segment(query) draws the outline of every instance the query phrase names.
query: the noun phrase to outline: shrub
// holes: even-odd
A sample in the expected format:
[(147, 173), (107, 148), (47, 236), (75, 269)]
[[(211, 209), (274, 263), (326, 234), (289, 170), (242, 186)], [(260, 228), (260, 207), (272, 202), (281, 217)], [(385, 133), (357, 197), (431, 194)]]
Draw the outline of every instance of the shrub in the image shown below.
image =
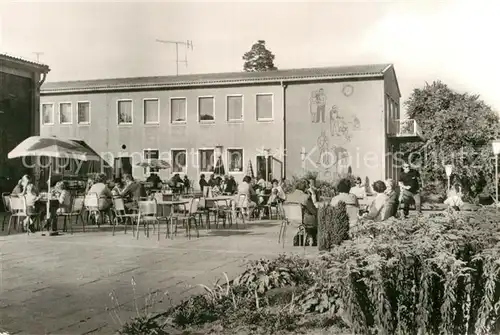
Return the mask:
[(340, 245), (341, 242), (349, 238), (349, 219), (347, 215), (345, 203), (341, 202), (336, 206), (327, 205), (320, 208), (318, 218), (318, 247), (320, 251), (329, 250), (336, 245)]

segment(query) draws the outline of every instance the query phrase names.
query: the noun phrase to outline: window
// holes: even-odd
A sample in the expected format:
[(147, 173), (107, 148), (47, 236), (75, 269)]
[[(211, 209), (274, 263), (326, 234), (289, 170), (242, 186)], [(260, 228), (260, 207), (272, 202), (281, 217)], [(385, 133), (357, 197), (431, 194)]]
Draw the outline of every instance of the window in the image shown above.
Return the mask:
[[(155, 149), (145, 149), (144, 152), (144, 160), (146, 161), (152, 159), (159, 159), (159, 150)], [(150, 172), (156, 172), (159, 170), (157, 169), (152, 168), (151, 167)], [(145, 167), (144, 172), (146, 172), (146, 168)]]
[(239, 95), (240, 96), (227, 96), (227, 103), (226, 107), (227, 111), (227, 121), (242, 121), (243, 119), (243, 96)]
[(215, 119), (215, 114), (214, 105), (215, 101), (214, 97), (199, 97), (198, 100), (198, 117), (200, 122), (213, 122)]
[(214, 150), (212, 149), (201, 149), (203, 150), (199, 150), (199, 168), (200, 172), (213, 172), (215, 163), (214, 157)]
[(117, 104), (118, 124), (121, 125), (128, 124), (132, 124), (133, 122), (132, 101), (133, 100), (118, 100)]
[(72, 107), (71, 103), (60, 103), (59, 106), (59, 120), (60, 124), (71, 124), (72, 122)]
[(172, 172), (177, 173), (186, 173), (186, 161), (187, 151), (185, 150), (172, 150)]
[(171, 112), (171, 123), (185, 123), (187, 118), (187, 108), (186, 99), (184, 98), (171, 98), (170, 102)]
[(143, 103), (144, 123), (147, 124), (158, 124), (159, 122), (159, 100), (157, 99), (144, 99)]
[(42, 109), (41, 107), (42, 115), (42, 124), (45, 125), (53, 125), (54, 123), (54, 105), (52, 104), (42, 104)]
[(256, 97), (256, 112), (257, 120), (259, 121), (272, 120), (273, 118), (273, 95), (271, 94), (258, 94)]
[(77, 105), (77, 120), (78, 124), (90, 124), (90, 102), (78, 102)]
[(228, 152), (229, 172), (242, 172), (243, 170), (243, 149), (228, 149)]

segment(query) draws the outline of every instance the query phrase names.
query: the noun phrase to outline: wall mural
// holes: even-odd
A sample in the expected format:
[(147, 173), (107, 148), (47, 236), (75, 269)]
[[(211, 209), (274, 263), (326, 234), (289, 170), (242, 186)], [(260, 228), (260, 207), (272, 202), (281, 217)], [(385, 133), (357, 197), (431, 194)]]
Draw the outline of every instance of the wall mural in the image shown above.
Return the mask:
[[(322, 126), (317, 140), (318, 156), (316, 163), (320, 171), (317, 171), (325, 178), (331, 178), (333, 173), (341, 173), (348, 167), (349, 161), (349, 153), (344, 147), (330, 144), (330, 136), (336, 142), (342, 141), (350, 142), (352, 138), (352, 131), (360, 130), (361, 124), (356, 115), (350, 115), (341, 113), (336, 105), (331, 106), (326, 116), (327, 101), (327, 97), (323, 88), (318, 89), (318, 90), (311, 92), (310, 103), (310, 111), (312, 124), (322, 124), (329, 123), (326, 127)], [(352, 90), (346, 89), (347, 86), (342, 89), (345, 96), (351, 96)], [(328, 122), (325, 120), (328, 116)]]
[(326, 122), (325, 118), (327, 98), (322, 87), (318, 90), (312, 92), (310, 100), (310, 112), (312, 119), (312, 123), (324, 123)]

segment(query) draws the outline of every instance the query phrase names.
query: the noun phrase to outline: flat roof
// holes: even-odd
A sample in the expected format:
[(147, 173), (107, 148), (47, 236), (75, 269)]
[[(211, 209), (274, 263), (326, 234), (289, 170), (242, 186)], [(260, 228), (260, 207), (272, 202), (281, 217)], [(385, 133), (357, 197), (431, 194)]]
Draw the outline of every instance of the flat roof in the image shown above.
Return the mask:
[(71, 93), (118, 91), (161, 89), (165, 88), (228, 85), (243, 85), (273, 83), (278, 83), (282, 81), (291, 82), (344, 79), (354, 79), (358, 80), (382, 77), (387, 70), (394, 66), (391, 64), (369, 64), (365, 65), (357, 65), (311, 68), (289, 69), (258, 72), (239, 72), (196, 74), (173, 76), (164, 76), (117, 78), (74, 81), (46, 82), (41, 86), (41, 95)]

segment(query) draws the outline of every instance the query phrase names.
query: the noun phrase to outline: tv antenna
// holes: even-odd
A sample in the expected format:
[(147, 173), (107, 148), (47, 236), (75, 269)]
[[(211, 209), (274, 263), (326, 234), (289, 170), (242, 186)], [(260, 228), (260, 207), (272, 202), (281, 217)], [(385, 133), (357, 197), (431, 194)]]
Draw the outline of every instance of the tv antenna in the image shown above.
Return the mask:
[(45, 55), (44, 54), (43, 52), (33, 52), (33, 54), (35, 54), (37, 58), (37, 62), (39, 62), (39, 59), (41, 55)]
[[(164, 40), (156, 39), (156, 43), (157, 42), (165, 44), (175, 44), (176, 50), (176, 75), (179, 75), (179, 63), (185, 63), (185, 64), (187, 68), (188, 63), (187, 56), (187, 52), (189, 49), (193, 50), (193, 44), (191, 40), (187, 40), (186, 42), (182, 41), (176, 41)], [(179, 60), (179, 45), (181, 45), (185, 46), (185, 55), (184, 60)]]

